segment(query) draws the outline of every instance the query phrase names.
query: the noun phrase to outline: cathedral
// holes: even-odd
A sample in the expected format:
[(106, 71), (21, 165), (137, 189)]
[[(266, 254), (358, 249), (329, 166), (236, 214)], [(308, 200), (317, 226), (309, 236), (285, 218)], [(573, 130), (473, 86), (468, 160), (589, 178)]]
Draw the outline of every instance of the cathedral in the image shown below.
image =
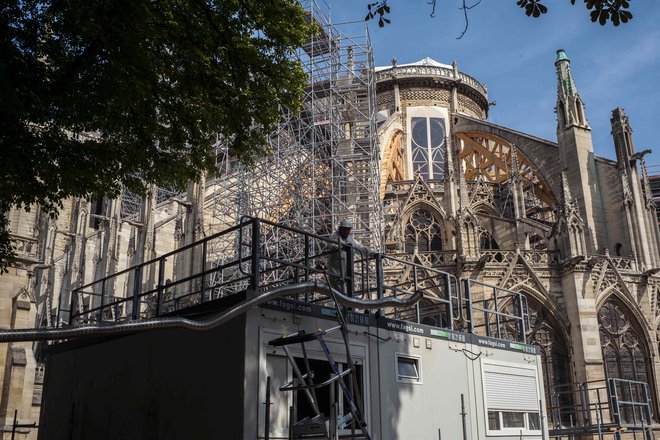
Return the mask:
[[(296, 175), (254, 172), (243, 193), (250, 213), (272, 221), (280, 221), (288, 210), (315, 216), (311, 232), (332, 232), (341, 217), (351, 218), (359, 241), (397, 258), (524, 294), (527, 300), (527, 342), (540, 348), (546, 403), (553, 402), (552, 391), (561, 385), (619, 378), (648, 383), (656, 415), (660, 396), (660, 297), (658, 222), (644, 159), (645, 151), (635, 151), (631, 123), (622, 108), (612, 109), (611, 124), (616, 161), (595, 156), (587, 114), (565, 50), (558, 50), (554, 62), (557, 78), (556, 116), (557, 140), (546, 140), (524, 132), (525, 127), (504, 127), (488, 122), (490, 104), (486, 85), (453, 65), (426, 58), (416, 62), (364, 69), (354, 52), (348, 52), (348, 72), (372, 80), (373, 100), (367, 126), (345, 121), (340, 126), (343, 136), (355, 140), (349, 146), (339, 140), (331, 154), (349, 158), (363, 144), (375, 149), (367, 161), (355, 160), (343, 168), (353, 174), (340, 187), (341, 197), (327, 196), (322, 185), (335, 186), (335, 181), (316, 181), (314, 193), (297, 189), (301, 202), (293, 202), (286, 191), (305, 186), (321, 168), (305, 167), (306, 155), (300, 154)], [(66, 200), (59, 216), (53, 220), (35, 207), (29, 211), (14, 209), (9, 213), (10, 231), (19, 257), (0, 279), (0, 324), (5, 329), (59, 326), (67, 319), (63, 311), (73, 304), (71, 290), (158, 257), (232, 225), (227, 188), (240, 186), (236, 164), (219, 154), (222, 175), (191, 183), (186, 193), (153, 188), (148, 196)], [(23, 342), (3, 345), (0, 353), (2, 393), (0, 401), (0, 428), (5, 439), (13, 429), (17, 438), (36, 439), (36, 430), (28, 425), (39, 422), (46, 344)], [(325, 200), (340, 206), (335, 217), (320, 218), (322, 207), (310, 204)], [(282, 198), (264, 197), (263, 187), (285, 179), (297, 180), (274, 191)], [(175, 277), (178, 269), (195, 262), (174, 262), (163, 277)], [(385, 267), (387, 277), (402, 279), (410, 274), (397, 273), (397, 267)], [(440, 326), (437, 316), (430, 314), (421, 322)], [(137, 282), (128, 276), (121, 283), (130, 287)], [(312, 126), (322, 127), (326, 120), (316, 117)]]

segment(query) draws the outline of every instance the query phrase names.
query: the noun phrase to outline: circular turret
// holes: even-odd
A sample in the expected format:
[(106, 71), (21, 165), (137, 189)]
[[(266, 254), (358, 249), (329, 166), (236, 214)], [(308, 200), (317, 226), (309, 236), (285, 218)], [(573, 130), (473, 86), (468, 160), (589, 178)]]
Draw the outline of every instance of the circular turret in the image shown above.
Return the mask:
[[(441, 106), (466, 115), (481, 119), (486, 119), (488, 114), (488, 98), (486, 86), (471, 76), (459, 71), (455, 63), (452, 65), (442, 64), (428, 57), (413, 63), (398, 65), (394, 58), (392, 66), (376, 67), (377, 95), (377, 103), (378, 111), (390, 114), (409, 106)], [(456, 93), (453, 99), (454, 89)], [(396, 89), (398, 88), (398, 98)]]

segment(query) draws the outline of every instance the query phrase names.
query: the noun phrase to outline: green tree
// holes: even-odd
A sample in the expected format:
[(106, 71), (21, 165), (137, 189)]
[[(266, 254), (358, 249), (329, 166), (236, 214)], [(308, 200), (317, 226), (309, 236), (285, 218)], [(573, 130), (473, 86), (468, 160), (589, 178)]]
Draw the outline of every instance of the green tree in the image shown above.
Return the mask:
[(312, 29), (300, 4), (294, 0), (3, 0), (0, 9), (0, 272), (6, 266), (11, 249), (2, 211), (12, 206), (27, 207), (36, 203), (53, 215), (67, 197), (89, 197), (98, 193), (116, 197), (124, 185), (139, 193), (150, 183), (181, 187), (204, 171), (216, 171), (212, 135), (219, 134), (229, 143), (230, 152), (247, 163), (266, 152), (265, 136), (278, 121), (282, 106), (296, 110), (307, 79), (300, 65), (289, 55), (309, 38)]

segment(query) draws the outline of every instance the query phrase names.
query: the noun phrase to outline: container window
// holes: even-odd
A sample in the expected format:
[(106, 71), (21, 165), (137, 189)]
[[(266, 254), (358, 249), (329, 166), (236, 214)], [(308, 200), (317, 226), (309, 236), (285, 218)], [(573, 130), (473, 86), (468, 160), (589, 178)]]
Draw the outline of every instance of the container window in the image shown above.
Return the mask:
[(500, 423), (499, 412), (489, 411), (488, 414), (488, 428), (491, 430), (500, 430)]
[(528, 413), (528, 417), (529, 427), (530, 430), (539, 430), (541, 429), (540, 418), (539, 413)]
[(502, 414), (503, 428), (525, 428), (525, 413), (519, 412), (513, 412), (503, 411)]
[(397, 380), (407, 382), (421, 382), (420, 365), (420, 358), (402, 355), (396, 354), (396, 364)]

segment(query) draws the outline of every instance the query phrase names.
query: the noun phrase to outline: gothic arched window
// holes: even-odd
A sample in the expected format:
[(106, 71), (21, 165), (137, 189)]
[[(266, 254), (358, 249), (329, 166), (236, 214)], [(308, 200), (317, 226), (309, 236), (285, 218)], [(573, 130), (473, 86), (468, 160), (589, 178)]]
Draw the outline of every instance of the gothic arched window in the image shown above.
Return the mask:
[[(526, 338), (528, 342), (539, 347), (542, 354), (544, 381), (547, 384), (546, 389), (559, 385), (564, 385), (572, 381), (569, 371), (569, 356), (567, 342), (563, 336), (558, 332), (558, 326), (544, 308), (537, 302), (528, 299), (529, 327)], [(546, 398), (550, 396), (546, 391)]]
[(499, 247), (496, 241), (492, 236), (491, 234), (485, 231), (480, 234), (480, 242), (479, 246), (480, 250), (490, 250), (499, 249)]
[(627, 313), (627, 308), (619, 301), (615, 299), (610, 299), (599, 310), (598, 316), (601, 342), (606, 373), (608, 377), (639, 381), (648, 383), (651, 379), (649, 368), (649, 355), (641, 333), (634, 325)]
[[(648, 349), (643, 338), (643, 334), (630, 318), (630, 312), (622, 302), (612, 297), (601, 308), (598, 313), (600, 336), (606, 377), (644, 382), (648, 384), (649, 399), (655, 400), (653, 381), (650, 368), (650, 358)], [(632, 401), (645, 401), (647, 391), (637, 386), (622, 386), (619, 391), (622, 399)], [(640, 415), (636, 413), (632, 407), (623, 407), (621, 417), (628, 422), (639, 420)]]
[[(559, 388), (560, 385), (565, 385), (571, 382), (568, 345), (566, 339), (559, 330), (559, 325), (542, 304), (528, 296), (527, 298), (528, 326), (526, 330), (526, 340), (528, 344), (539, 346), (542, 359), (542, 369), (544, 380), (546, 401), (548, 406), (567, 408), (571, 407), (571, 395), (563, 392), (564, 388)], [(513, 339), (519, 330), (515, 322), (506, 322), (502, 331)], [(509, 301), (504, 310), (508, 313), (514, 313), (513, 303)], [(566, 413), (561, 415), (562, 423), (568, 423), (570, 415)]]
[(420, 208), (413, 212), (409, 219), (405, 229), (405, 251), (412, 254), (416, 250), (420, 252), (435, 251), (442, 250), (441, 226), (437, 219), (426, 209)]
[(411, 148), (413, 172), (420, 175), (426, 179), (442, 179), (444, 172), (444, 168), (445, 154), (444, 150), (445, 140), (445, 128), (444, 119), (433, 117), (411, 117)]

